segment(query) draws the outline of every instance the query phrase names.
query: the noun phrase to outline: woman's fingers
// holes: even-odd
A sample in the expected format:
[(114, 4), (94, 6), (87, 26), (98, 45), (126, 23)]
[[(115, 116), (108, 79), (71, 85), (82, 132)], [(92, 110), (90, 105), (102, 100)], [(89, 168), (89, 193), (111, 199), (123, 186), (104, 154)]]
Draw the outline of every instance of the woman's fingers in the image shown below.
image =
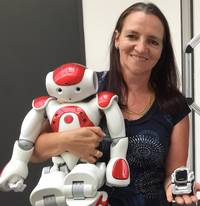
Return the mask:
[(97, 150), (96, 149), (93, 156), (98, 159), (98, 158), (102, 157), (103, 153), (101, 151)]
[(101, 157), (103, 154), (102, 152), (97, 149), (100, 143), (105, 135), (101, 128), (99, 127), (83, 127), (81, 128), (73, 129), (65, 132), (66, 134), (66, 151), (68, 151), (78, 156), (86, 161), (91, 163), (95, 163), (97, 159)]
[(98, 158), (100, 158), (103, 154), (101, 151), (97, 150), (94, 151), (96, 152), (92, 152), (94, 153), (88, 156), (80, 158), (82, 159), (80, 160), (84, 162), (95, 163), (96, 162)]
[(184, 199), (180, 196), (176, 196), (175, 198), (175, 202), (181, 205), (185, 204), (184, 203)]
[(195, 190), (196, 192), (200, 191), (200, 183), (197, 183), (196, 181), (195, 186)]
[(183, 195), (182, 197), (186, 205), (192, 204), (193, 203), (191, 197), (192, 196), (187, 195)]
[[(197, 196), (195, 195), (178, 195), (174, 197), (173, 198), (172, 191), (172, 186), (171, 184), (167, 187), (166, 192), (166, 196), (168, 201), (171, 202), (174, 200), (177, 203), (181, 205), (185, 204), (188, 205), (189, 205), (198, 201)], [(200, 187), (199, 189), (200, 183), (199, 185), (195, 186), (197, 185), (194, 186), (197, 187), (197, 190), (200, 189)]]
[(166, 195), (168, 202), (172, 202), (173, 200), (172, 189), (172, 185), (170, 184), (167, 186)]
[(93, 156), (89, 156), (86, 161), (86, 162), (91, 163), (95, 163), (97, 159)]
[(90, 131), (92, 131), (99, 137), (99, 141), (102, 141), (103, 139), (106, 135), (100, 127), (90, 127), (88, 128), (92, 130)]
[(193, 195), (191, 196), (192, 202), (197, 202), (198, 200), (197, 196)]

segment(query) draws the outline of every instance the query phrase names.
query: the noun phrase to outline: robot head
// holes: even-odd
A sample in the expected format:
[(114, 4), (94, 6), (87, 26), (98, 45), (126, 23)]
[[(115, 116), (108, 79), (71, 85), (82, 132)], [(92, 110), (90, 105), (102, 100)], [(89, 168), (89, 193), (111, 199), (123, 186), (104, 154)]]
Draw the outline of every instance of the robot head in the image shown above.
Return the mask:
[(74, 102), (81, 101), (90, 96), (96, 93), (98, 89), (98, 83), (97, 76), (96, 72), (90, 69), (87, 69), (82, 65), (75, 63), (69, 63), (60, 66), (53, 71), (48, 73), (46, 77), (46, 85), (47, 91), (49, 95), (57, 98), (58, 99), (63, 100), (67, 102)]

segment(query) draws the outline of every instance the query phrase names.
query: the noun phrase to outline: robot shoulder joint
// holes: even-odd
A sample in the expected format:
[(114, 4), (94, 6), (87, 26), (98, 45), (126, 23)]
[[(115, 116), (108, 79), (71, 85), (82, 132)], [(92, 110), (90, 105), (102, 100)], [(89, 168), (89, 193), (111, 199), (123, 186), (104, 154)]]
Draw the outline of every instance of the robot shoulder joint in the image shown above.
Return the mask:
[(35, 98), (32, 103), (32, 107), (36, 110), (41, 110), (45, 108), (46, 108), (47, 105), (50, 100), (55, 99), (53, 97), (45, 96), (41, 96), (36, 98)]
[(102, 92), (97, 93), (97, 104), (99, 108), (103, 110), (107, 109), (112, 105), (113, 101), (117, 101), (118, 100), (118, 96), (111, 92), (106, 91), (102, 91)]

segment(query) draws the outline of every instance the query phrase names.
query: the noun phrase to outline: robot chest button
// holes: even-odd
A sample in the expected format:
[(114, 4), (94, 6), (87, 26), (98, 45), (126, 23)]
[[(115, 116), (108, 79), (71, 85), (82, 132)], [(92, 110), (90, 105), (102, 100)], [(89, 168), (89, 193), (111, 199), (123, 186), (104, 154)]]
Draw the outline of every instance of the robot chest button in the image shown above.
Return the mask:
[(73, 122), (73, 117), (71, 115), (67, 115), (67, 117), (66, 115), (64, 119), (65, 123), (67, 123), (68, 124)]

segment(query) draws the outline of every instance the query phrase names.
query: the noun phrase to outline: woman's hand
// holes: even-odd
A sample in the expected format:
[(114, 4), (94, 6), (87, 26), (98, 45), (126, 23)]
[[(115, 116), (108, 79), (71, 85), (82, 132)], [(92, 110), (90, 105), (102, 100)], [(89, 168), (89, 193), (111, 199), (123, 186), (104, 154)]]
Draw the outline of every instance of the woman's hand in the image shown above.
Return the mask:
[[(178, 204), (182, 205), (184, 204), (189, 205), (198, 201), (196, 194), (190, 195), (178, 195), (174, 198), (173, 199), (172, 188), (172, 184), (169, 183), (167, 187), (166, 185), (166, 188), (165, 188), (167, 200), (170, 202), (176, 202)], [(200, 185), (199, 183), (195, 183), (194, 188), (195, 186), (195, 192), (196, 192), (200, 191)]]
[(102, 131), (100, 127), (82, 127), (84, 128), (74, 129), (69, 131), (63, 132), (63, 139), (64, 137), (66, 141), (66, 145), (67, 151), (68, 151), (78, 156), (83, 160), (91, 163), (95, 163), (97, 159), (101, 157), (103, 154), (102, 152), (97, 149), (97, 148), (105, 135), (103, 131)]
[(88, 162), (93, 163), (99, 158), (103, 155), (103, 153), (97, 149), (97, 148), (105, 135), (101, 128), (99, 127), (83, 127), (81, 128), (73, 129), (61, 132), (50, 132), (46, 127), (45, 130), (46, 132), (42, 133), (37, 139), (35, 143), (34, 152), (32, 157), (32, 161), (35, 162), (45, 161), (53, 156), (56, 156), (61, 154), (66, 151), (70, 152), (75, 155)]

